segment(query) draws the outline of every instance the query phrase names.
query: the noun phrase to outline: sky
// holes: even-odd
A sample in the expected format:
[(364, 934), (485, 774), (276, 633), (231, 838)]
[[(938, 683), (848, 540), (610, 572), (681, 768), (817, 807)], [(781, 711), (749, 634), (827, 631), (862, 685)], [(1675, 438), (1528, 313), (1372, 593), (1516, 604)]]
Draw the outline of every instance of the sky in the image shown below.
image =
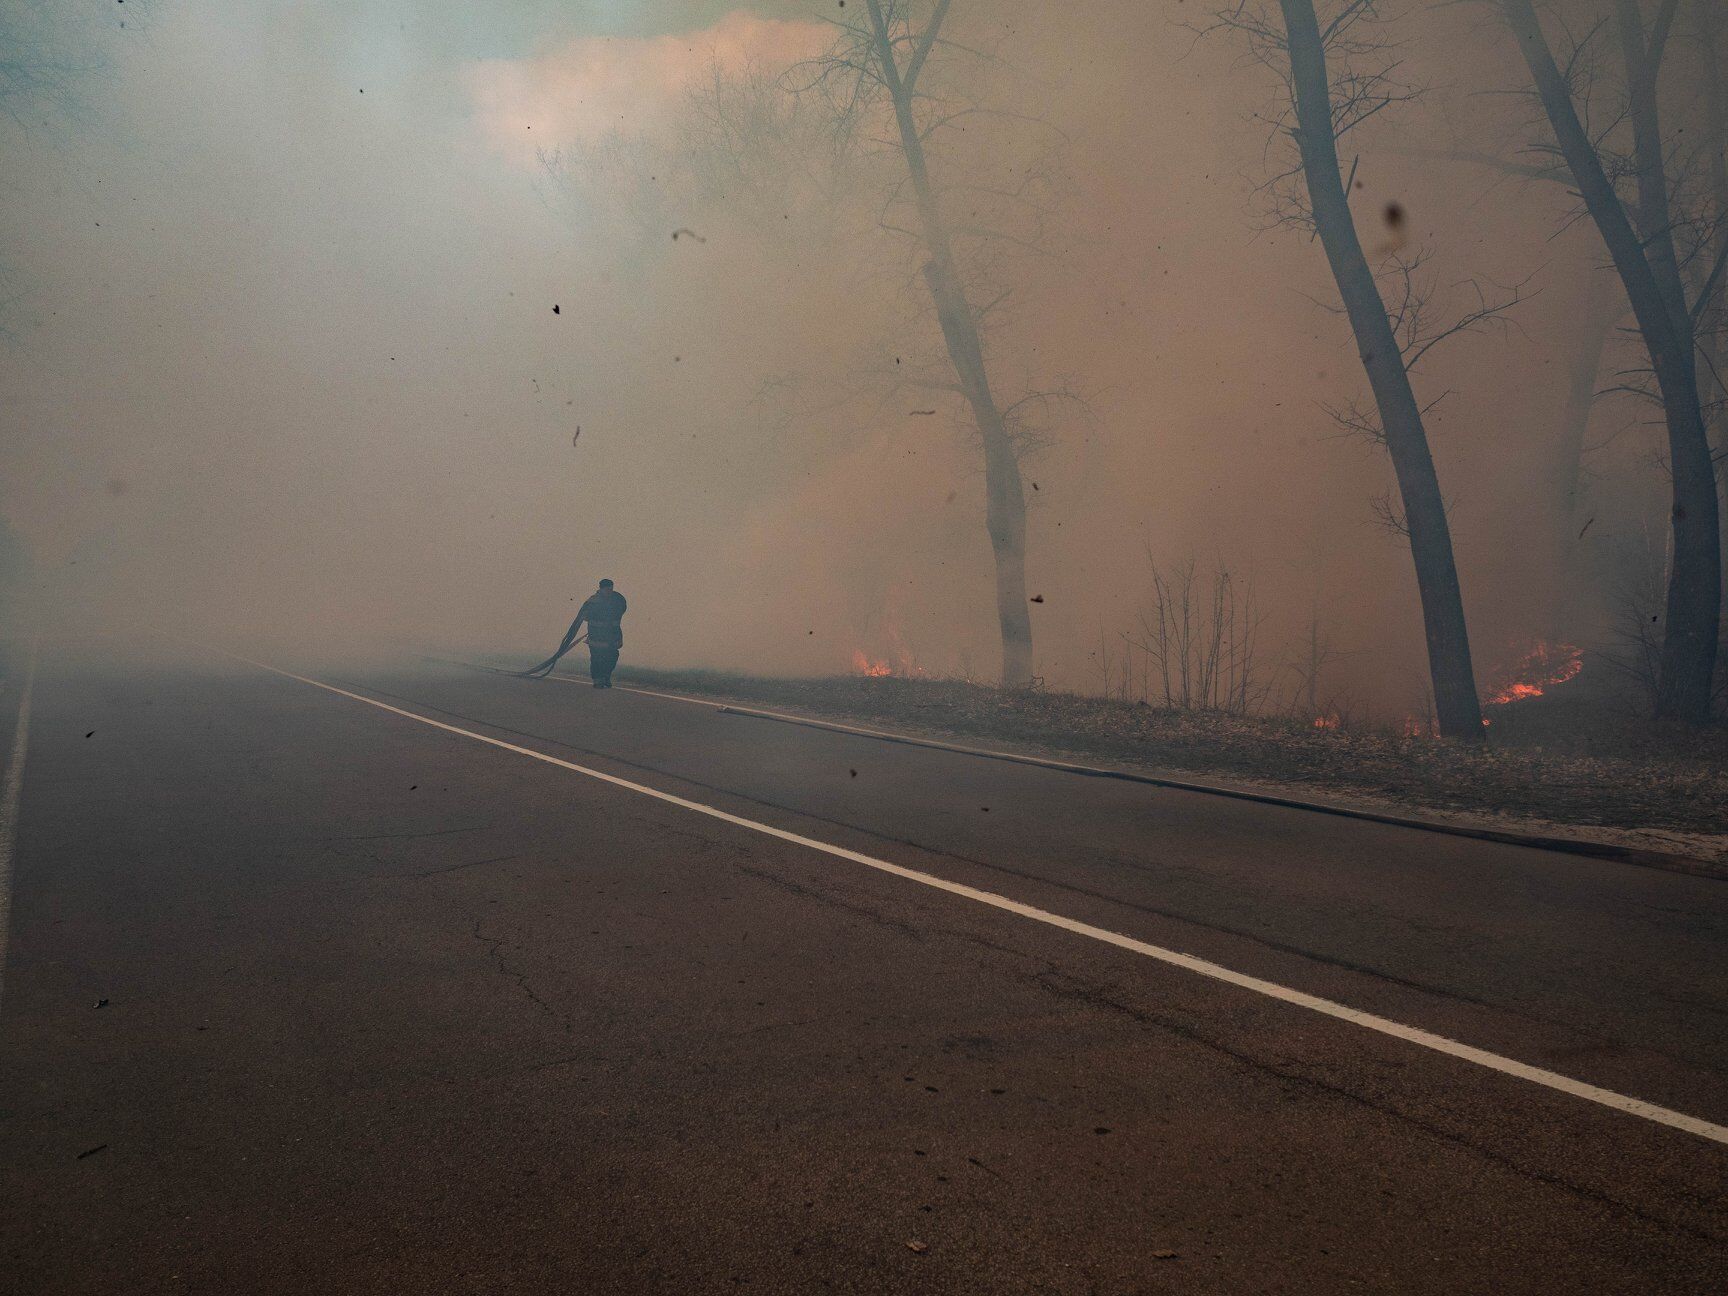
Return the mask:
[[(941, 673), (991, 674), (997, 654), (979, 455), (950, 397), (840, 401), (930, 342), (905, 255), (879, 236), (867, 192), (833, 220), (763, 221), (720, 203), (664, 211), (646, 232), (619, 216), (604, 173), (561, 185), (543, 158), (585, 159), (607, 144), (644, 159), (676, 145), (689, 91), (715, 68), (778, 71), (824, 47), (827, 4), (158, 0), (144, 22), (119, 31), (110, 4), (87, 4), (65, 34), (92, 55), (69, 103), (0, 126), (9, 186), (0, 203), (0, 257), (9, 287), (0, 352), (0, 512), (28, 540), (38, 567), (38, 613), (66, 626), (328, 650), (548, 648), (602, 575), (631, 597), (626, 661), (808, 674), (848, 669), (859, 650)], [(1097, 688), (1099, 645), (1136, 626), (1154, 563), (1226, 564), (1257, 590), (1268, 678), (1299, 650), (1314, 618), (1343, 651), (1329, 687), (1350, 705), (1413, 709), (1423, 690), (1420, 625), (1407, 550), (1376, 524), (1371, 499), (1392, 485), (1382, 452), (1341, 437), (1320, 406), (1364, 393), (1319, 247), (1298, 230), (1268, 228), (1255, 192), (1270, 166), (1264, 114), (1278, 86), (1227, 37), (1197, 38), (1181, 0), (1065, 6), (958, 2), (953, 28), (1000, 57), (981, 89), (1050, 127), (1065, 175), (1056, 254), (1013, 263), (1014, 318), (990, 343), (1003, 382), (1069, 383), (1087, 402), (1058, 413), (1046, 449), (1027, 461), (1037, 672), (1055, 687)], [(1503, 39), (1457, 12), (1417, 31), (1409, 66), (1431, 98), (1360, 144), (1358, 210), (1405, 209), (1446, 301), (1469, 303), (1468, 278), (1528, 284), (1513, 326), (1457, 339), (1420, 376), (1448, 496), (1481, 675), (1547, 631), (1549, 515), (1543, 497), (1568, 343), (1596, 258), (1584, 232), (1557, 233), (1558, 196), (1414, 153), (1484, 128), (1481, 90), (1516, 71)], [(1592, 471), (1615, 485), (1596, 534), (1631, 543), (1661, 519), (1660, 484), (1637, 412), (1606, 406)], [(983, 126), (965, 147), (985, 159), (1018, 156)]]

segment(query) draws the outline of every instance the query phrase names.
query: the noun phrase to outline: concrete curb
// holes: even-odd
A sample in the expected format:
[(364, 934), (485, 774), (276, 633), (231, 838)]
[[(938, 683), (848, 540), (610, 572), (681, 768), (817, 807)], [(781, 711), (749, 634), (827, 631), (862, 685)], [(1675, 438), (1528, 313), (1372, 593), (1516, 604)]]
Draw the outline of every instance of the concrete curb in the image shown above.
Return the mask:
[[(751, 707), (720, 700), (620, 685), (620, 690), (710, 707), (720, 713), (816, 728), (900, 744), (1049, 769), (1094, 778), (1104, 778), (1228, 798), (1447, 835), (1599, 859), (1728, 882), (1728, 864), (1698, 857), (1605, 842), (1459, 824), (1382, 812), (1105, 766), (1095, 766), (997, 749), (977, 747), (806, 716)], [(431, 660), (502, 674), (510, 674), (492, 666), (427, 657)]]
[(1604, 842), (1458, 824), (1373, 811), (1331, 803), (1314, 801), (1103, 766), (1093, 766), (995, 749), (972, 747), (953, 743), (690, 697), (692, 702), (715, 706), (720, 712), (865, 736), (881, 741), (944, 750), (972, 756), (1063, 771), (1087, 777), (1111, 779), (1254, 802), (1435, 833), (1603, 859), (1717, 880), (1728, 880), (1728, 865), (1707, 859)]

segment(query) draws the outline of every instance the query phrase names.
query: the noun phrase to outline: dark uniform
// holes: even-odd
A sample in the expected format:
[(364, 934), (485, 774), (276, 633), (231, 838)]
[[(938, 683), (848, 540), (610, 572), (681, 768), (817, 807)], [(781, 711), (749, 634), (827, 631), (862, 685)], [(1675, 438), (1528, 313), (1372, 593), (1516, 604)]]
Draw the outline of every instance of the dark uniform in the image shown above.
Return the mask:
[(587, 641), (590, 651), (590, 675), (596, 688), (611, 688), (611, 679), (623, 642), (621, 619), (627, 609), (626, 599), (606, 582), (580, 608), (575, 625), (586, 622), (588, 627)]

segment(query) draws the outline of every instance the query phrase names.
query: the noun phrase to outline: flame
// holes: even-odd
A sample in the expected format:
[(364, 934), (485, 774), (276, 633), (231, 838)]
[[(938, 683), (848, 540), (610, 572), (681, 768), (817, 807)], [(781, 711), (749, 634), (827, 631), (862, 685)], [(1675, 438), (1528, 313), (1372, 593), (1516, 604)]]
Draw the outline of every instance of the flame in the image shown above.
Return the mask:
[(1504, 705), (1540, 696), (1549, 688), (1573, 679), (1583, 668), (1583, 651), (1573, 645), (1538, 640), (1531, 643), (1522, 653), (1515, 667), (1509, 672), (1510, 680), (1494, 689), (1485, 700), (1485, 705)]
[(1413, 715), (1407, 715), (1398, 723), (1397, 732), (1400, 737), (1412, 738), (1438, 737), (1438, 727), (1434, 721), (1425, 721)]
[(1323, 730), (1334, 730), (1340, 727), (1340, 717), (1334, 713), (1329, 715), (1319, 716), (1313, 720), (1313, 728)]
[(894, 674), (892, 666), (884, 659), (872, 659), (859, 649), (854, 649), (852, 656), (852, 662), (854, 673), (873, 678), (890, 676)]
[(862, 647), (855, 647), (851, 654), (852, 673), (870, 678), (927, 678), (927, 672), (919, 663), (901, 632), (900, 585), (890, 586), (880, 619), (870, 633), (859, 637), (883, 649), (881, 656), (867, 651)]

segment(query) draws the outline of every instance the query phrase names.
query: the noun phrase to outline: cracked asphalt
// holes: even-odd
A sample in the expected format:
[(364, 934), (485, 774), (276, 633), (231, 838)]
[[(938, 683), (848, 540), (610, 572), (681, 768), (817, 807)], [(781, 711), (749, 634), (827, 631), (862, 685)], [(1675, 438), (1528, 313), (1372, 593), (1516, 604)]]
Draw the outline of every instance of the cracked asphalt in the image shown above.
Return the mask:
[[(1728, 1147), (422, 724), (212, 654), (150, 659), (63, 645), (42, 655), (14, 859), (11, 941), (0, 998), (0, 1291), (26, 1293), (976, 1292), (980, 1293), (1697, 1292), (1728, 1291)], [(364, 695), (773, 826), (1189, 954), (1718, 1123), (1728, 1121), (1728, 883), (883, 743), (645, 696), (406, 661), (385, 667), (280, 664)], [(11, 655), (0, 710), (10, 736), (21, 672)]]

